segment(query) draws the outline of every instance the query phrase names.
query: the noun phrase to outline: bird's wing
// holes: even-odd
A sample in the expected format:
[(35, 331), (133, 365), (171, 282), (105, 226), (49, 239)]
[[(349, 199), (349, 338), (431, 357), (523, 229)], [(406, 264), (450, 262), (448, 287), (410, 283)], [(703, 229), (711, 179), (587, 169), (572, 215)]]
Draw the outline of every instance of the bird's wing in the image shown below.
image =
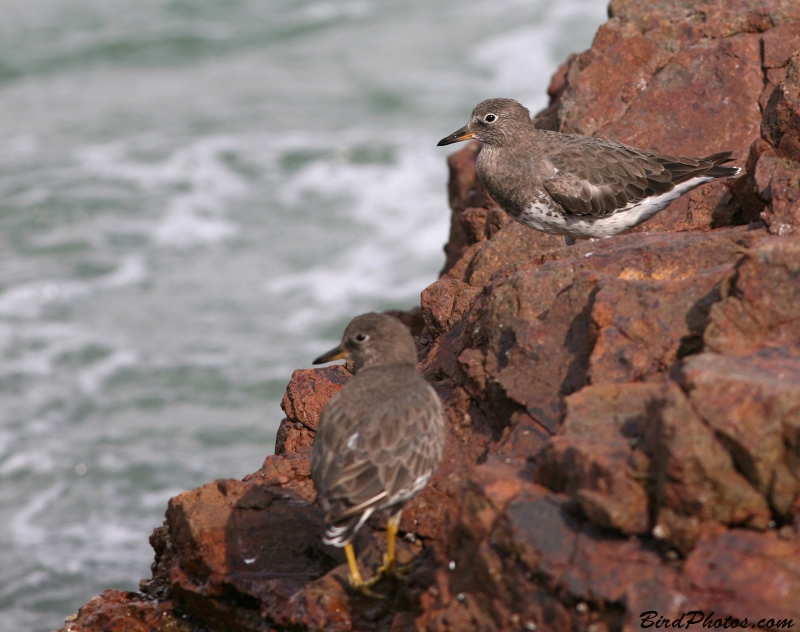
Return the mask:
[[(587, 138), (586, 142), (549, 153), (547, 159), (557, 171), (554, 176), (545, 179), (543, 185), (552, 198), (566, 210), (576, 215), (607, 216), (647, 197), (663, 194), (673, 189), (675, 177), (664, 162), (696, 169), (700, 166), (698, 160), (652, 155), (616, 143)], [(693, 161), (694, 165), (686, 164), (686, 160)]]
[(351, 406), (345, 397), (339, 397), (344, 390), (332, 398), (324, 410), (315, 438), (312, 465), (312, 477), (331, 515), (330, 521), (336, 523), (394, 497), (399, 491), (410, 488), (418, 478), (429, 475), (441, 457), (441, 433), (436, 433), (435, 428), (441, 427), (443, 415), (440, 402), (432, 389), (425, 389), (412, 396), (400, 394), (383, 399), (368, 411), (357, 413), (358, 407)]

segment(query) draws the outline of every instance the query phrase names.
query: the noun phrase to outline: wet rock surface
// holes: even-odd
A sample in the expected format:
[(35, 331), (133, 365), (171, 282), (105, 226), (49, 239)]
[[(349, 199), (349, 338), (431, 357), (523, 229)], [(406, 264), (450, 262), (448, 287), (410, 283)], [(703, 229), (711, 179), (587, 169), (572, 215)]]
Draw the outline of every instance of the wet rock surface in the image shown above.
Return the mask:
[[(744, 173), (735, 179), (699, 187), (629, 234), (570, 247), (509, 220), (483, 190), (475, 172), (476, 142), (449, 157), (452, 228), (442, 278), (421, 293), (421, 309), (396, 314), (418, 335), (419, 369), (442, 397), (447, 410), (448, 438), (444, 461), (426, 489), (406, 507), (401, 525), (400, 561), (414, 563), (406, 582), (383, 580), (375, 589), (387, 598), (373, 601), (350, 593), (342, 551), (321, 545), (322, 515), (310, 477), (310, 450), (322, 407), (351, 377), (345, 366), (295, 371), (287, 390), (275, 454), (246, 479), (216, 481), (173, 498), (151, 541), (156, 552), (152, 578), (143, 581), (137, 594), (107, 590), (65, 623), (66, 631), (471, 630), (633, 630), (646, 610), (673, 619), (695, 609), (718, 618), (800, 620), (800, 247), (800, 6), (793, 0), (684, 1), (614, 0), (590, 51), (571, 56), (550, 85), (551, 106), (535, 118), (540, 127), (603, 136), (658, 151), (699, 155), (730, 149)], [(380, 522), (362, 528), (355, 544), (366, 576), (380, 564), (386, 536)]]

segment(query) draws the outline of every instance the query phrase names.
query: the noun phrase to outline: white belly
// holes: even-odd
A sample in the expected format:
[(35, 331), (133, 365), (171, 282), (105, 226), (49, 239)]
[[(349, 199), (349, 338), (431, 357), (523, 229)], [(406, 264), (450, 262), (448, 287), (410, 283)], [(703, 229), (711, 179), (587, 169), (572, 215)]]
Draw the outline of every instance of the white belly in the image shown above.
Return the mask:
[(610, 237), (640, 224), (650, 218), (680, 196), (704, 182), (715, 179), (711, 177), (697, 177), (680, 184), (671, 191), (630, 204), (605, 217), (585, 216), (576, 215), (560, 210), (556, 210), (544, 203), (534, 203), (515, 219), (519, 222), (536, 230), (550, 234), (563, 235), (581, 239)]

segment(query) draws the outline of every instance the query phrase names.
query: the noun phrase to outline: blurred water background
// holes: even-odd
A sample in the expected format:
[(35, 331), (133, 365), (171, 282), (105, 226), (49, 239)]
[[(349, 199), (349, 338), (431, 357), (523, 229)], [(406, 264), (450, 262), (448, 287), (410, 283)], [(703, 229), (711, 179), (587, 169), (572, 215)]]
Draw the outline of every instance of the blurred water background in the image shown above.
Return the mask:
[(220, 477), (239, 477), (258, 468), (273, 448), (281, 395), (292, 372), (335, 343), (349, 318), (364, 311), (411, 307), (440, 270), (448, 227), (445, 155), (435, 142), (464, 124), (474, 103), (491, 96), (514, 96), (535, 111), (545, 105), (549, 76), (570, 52), (587, 48), (606, 11), (600, 0), (23, 0), (0, 0), (0, 543), (0, 631), (50, 631), (106, 586), (134, 591), (153, 560), (147, 537), (162, 521), (168, 497)]

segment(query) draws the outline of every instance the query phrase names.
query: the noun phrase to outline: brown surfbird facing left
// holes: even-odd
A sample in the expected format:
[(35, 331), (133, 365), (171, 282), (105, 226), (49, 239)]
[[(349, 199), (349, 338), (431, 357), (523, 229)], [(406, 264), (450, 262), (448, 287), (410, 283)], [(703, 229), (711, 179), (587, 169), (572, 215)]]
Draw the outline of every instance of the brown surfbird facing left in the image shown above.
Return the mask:
[(482, 141), (483, 145), (477, 159), (477, 172), (482, 183), (494, 200), (514, 219), (536, 230), (562, 236), (568, 245), (579, 239), (610, 237), (640, 224), (649, 219), (675, 199), (707, 181), (738, 175), (740, 168), (720, 165), (731, 161), (731, 151), (696, 158), (672, 156), (641, 150), (608, 140), (536, 129), (526, 108), (513, 99), (495, 98), (483, 101), (475, 107), (467, 125), (437, 143), (441, 146), (474, 138)]
[[(350, 359), (353, 364), (354, 377), (331, 399), (323, 410), (314, 441), (312, 459), (312, 477), (327, 515), (324, 543), (345, 548), (352, 587), (371, 596), (370, 587), (384, 575), (396, 576), (395, 541), (403, 505), (424, 488), (441, 458), (444, 444), (444, 416), (441, 402), (433, 389), (416, 370), (416, 348), (410, 332), (400, 321), (388, 315), (371, 313), (354, 318), (345, 331), (340, 345), (313, 361), (315, 365), (339, 359)], [(361, 579), (352, 542), (355, 535), (372, 514), (389, 514), (387, 530), (387, 552), (375, 578), (366, 582)]]

